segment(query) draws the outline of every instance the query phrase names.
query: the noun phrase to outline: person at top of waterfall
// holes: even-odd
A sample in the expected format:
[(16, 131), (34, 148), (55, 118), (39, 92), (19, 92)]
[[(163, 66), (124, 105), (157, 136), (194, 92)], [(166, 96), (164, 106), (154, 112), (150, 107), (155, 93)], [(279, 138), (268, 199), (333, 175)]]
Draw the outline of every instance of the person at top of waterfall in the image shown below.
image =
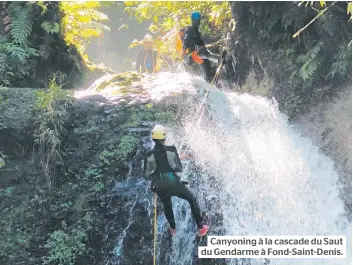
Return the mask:
[(153, 40), (152, 36), (147, 34), (142, 41), (144, 46), (144, 49), (138, 53), (137, 52), (136, 59), (136, 71), (140, 73), (153, 73), (156, 71), (158, 56), (158, 51), (154, 49), (153, 48)]
[(201, 21), (201, 13), (197, 11), (191, 12), (191, 26), (184, 28), (179, 32), (182, 43), (182, 52), (181, 56), (183, 59), (184, 63), (190, 66), (196, 63), (200, 65), (206, 80), (206, 81), (211, 82), (213, 78), (213, 72), (212, 74), (211, 64), (209, 59), (218, 61), (220, 55), (213, 54), (207, 49), (201, 33), (200, 34), (199, 28)]
[(169, 146), (165, 145), (166, 137), (166, 130), (164, 126), (160, 125), (156, 125), (152, 130), (152, 138), (155, 143), (154, 148), (148, 152), (144, 160), (144, 178), (148, 179), (152, 178), (151, 186), (152, 191), (156, 192), (158, 197), (162, 201), (165, 215), (170, 225), (169, 231), (173, 237), (176, 232), (176, 226), (173, 213), (171, 197), (176, 196), (189, 202), (192, 214), (198, 228), (198, 234), (202, 236), (206, 235), (209, 229), (209, 225), (205, 224), (201, 214), (199, 206), (195, 197), (189, 189), (185, 185), (186, 182), (181, 181), (176, 172), (182, 172), (183, 168), (175, 146)]

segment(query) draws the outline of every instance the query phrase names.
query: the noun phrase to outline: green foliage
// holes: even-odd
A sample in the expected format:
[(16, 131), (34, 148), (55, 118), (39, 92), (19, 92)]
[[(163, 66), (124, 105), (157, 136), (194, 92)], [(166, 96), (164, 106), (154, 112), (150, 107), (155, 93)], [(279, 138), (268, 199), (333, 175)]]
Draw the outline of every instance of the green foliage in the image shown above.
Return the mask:
[(14, 192), (14, 188), (12, 187), (8, 187), (4, 189), (0, 189), (0, 196), (5, 196), (9, 197), (12, 196), (13, 192)]
[[(85, 49), (91, 38), (96, 36), (100, 36), (103, 30), (108, 30), (110, 29), (98, 22), (109, 19), (104, 14), (97, 11), (100, 6), (99, 2), (61, 2), (55, 3), (40, 1), (32, 1), (28, 2), (5, 2), (1, 4), (0, 9), (3, 18), (0, 22), (0, 31), (4, 33), (0, 35), (0, 86), (22, 86), (27, 83), (33, 84), (32, 80), (39, 76), (42, 80), (36, 80), (42, 87), (48, 85), (44, 83), (53, 72), (66, 70), (70, 75), (66, 77), (76, 81), (80, 80), (71, 76), (79, 76), (87, 68), (83, 67), (82, 56), (87, 60)], [(58, 56), (65, 59), (61, 60), (53, 59)], [(60, 40), (64, 38), (67, 44)], [(49, 57), (53, 57), (51, 61)], [(76, 54), (78, 49), (79, 54)], [(62, 13), (64, 17), (62, 20)]]
[(32, 21), (30, 17), (31, 8), (31, 4), (27, 3), (23, 6), (16, 5), (15, 3), (14, 3), (10, 5), (10, 13), (12, 20), (11, 29), (10, 33), (12, 37), (13, 43), (15, 43), (19, 45), (24, 46), (27, 44), (27, 38), (30, 33), (31, 33), (32, 29)]
[(162, 111), (157, 108), (158, 107), (151, 105), (153, 104), (146, 104), (145, 107), (140, 110), (137, 114), (141, 122), (144, 121), (153, 121), (163, 123), (168, 123), (172, 122), (176, 120), (176, 116), (175, 112), (171, 109), (163, 109)]
[(86, 128), (84, 130), (77, 128), (74, 129), (74, 133), (82, 136), (87, 134), (96, 135), (102, 128), (97, 125), (97, 120), (95, 120), (99, 117), (94, 116), (93, 119), (90, 119), (87, 124)]
[(66, 42), (75, 46), (83, 57), (87, 60), (89, 60), (85, 52), (91, 38), (101, 36), (104, 30), (111, 30), (107, 26), (99, 22), (109, 20), (108, 16), (96, 10), (101, 6), (100, 1), (82, 1), (78, 2), (64, 1), (60, 3), (61, 10), (65, 13), (65, 15), (62, 21), (62, 27)]
[(1, 157), (0, 158), (0, 169), (4, 168), (6, 164), (4, 159)]
[[(299, 5), (299, 6), (304, 3), (306, 2), (305, 7), (306, 7), (310, 4), (313, 9), (318, 12), (317, 16), (312, 19), (307, 25), (298, 31), (293, 35), (294, 38), (298, 36), (303, 31), (318, 18), (322, 17), (329, 8), (329, 7), (334, 6), (337, 1), (332, 3), (331, 4), (331, 5), (326, 7), (326, 3), (326, 1), (319, 1), (320, 3), (320, 8), (321, 8), (325, 7), (326, 8), (320, 10), (320, 9), (313, 8), (315, 1), (302, 1)], [(352, 19), (352, 2), (350, 1), (347, 2), (346, 14), (349, 15), (349, 14), (351, 15), (349, 19), (350, 22)], [(331, 32), (332, 35), (335, 33)]]
[(29, 1), (31, 2), (5, 2), (1, 4), (0, 11), (4, 18), (0, 22), (0, 31), (4, 33), (0, 37), (0, 86), (33, 87), (47, 87), (47, 80), (49, 76), (57, 71), (66, 73), (69, 81), (64, 87), (73, 87), (73, 83), (81, 80), (83, 73), (88, 70), (106, 71), (89, 62), (86, 50), (92, 39), (101, 37), (103, 33), (111, 30), (104, 23), (109, 20), (108, 16), (98, 10), (110, 3), (100, 3), (99, 1), (59, 2)]
[(45, 247), (48, 251), (48, 255), (44, 259), (44, 264), (53, 263), (59, 265), (74, 265), (77, 258), (87, 253), (88, 251), (86, 244), (88, 237), (88, 233), (92, 228), (92, 217), (88, 214), (75, 224), (73, 228), (67, 229), (65, 223), (63, 223), (63, 230), (58, 230), (53, 232), (50, 236), (45, 245)]
[(14, 2), (9, 5), (5, 13), (4, 21), (10, 20), (9, 26), (2, 25), (5, 35), (0, 37), (0, 78), (1, 76), (0, 85), (9, 85), (12, 76), (19, 75), (17, 78), (23, 78), (29, 74), (30, 68), (28, 60), (32, 57), (38, 56), (38, 52), (35, 48), (31, 47), (27, 39), (30, 35), (32, 31), (32, 26), (33, 20), (31, 16), (32, 8), (32, 3), (26, 3), (23, 5)]
[(28, 197), (24, 197), (18, 194), (17, 187), (10, 186), (5, 188), (0, 187), (0, 198), (2, 209), (2, 213), (0, 216), (0, 224), (2, 228), (0, 231), (0, 259), (9, 261), (4, 264), (15, 264), (15, 260), (26, 257), (26, 250), (30, 245), (32, 238), (32, 231), (28, 228), (32, 225), (22, 225), (21, 221), (30, 219), (32, 214), (29, 210), (30, 208), (28, 207), (30, 203)]
[(159, 112), (155, 114), (155, 119), (157, 122), (164, 123), (169, 123), (175, 121), (176, 117), (175, 113), (171, 110), (167, 110), (163, 112)]
[[(236, 36), (239, 40), (239, 45), (235, 46), (235, 53), (239, 67), (237, 81), (242, 85), (248, 72), (253, 68), (258, 76), (264, 75), (264, 69), (278, 82), (290, 87), (297, 93), (299, 98), (303, 97), (310, 98), (307, 93), (312, 90), (307, 87), (319, 86), (339, 77), (341, 81), (350, 78), (349, 72), (351, 68), (351, 49), (349, 45), (352, 37), (351, 32), (351, 23), (346, 23), (349, 19), (346, 13), (347, 3), (343, 2), (337, 2), (333, 5), (322, 2), (314, 2), (304, 7), (292, 2), (261, 2), (256, 3), (244, 2), (232, 2), (232, 8), (237, 21)], [(292, 38), (295, 31), (300, 38)], [(326, 11), (317, 16), (324, 8)]]
[(85, 175), (88, 179), (89, 178), (95, 177), (101, 173), (101, 170), (97, 168), (93, 167), (93, 168), (91, 167), (89, 168), (85, 171)]
[(44, 91), (37, 90), (36, 92), (37, 100), (35, 104), (36, 109), (42, 111), (40, 110), (47, 112), (49, 116), (52, 116), (55, 105), (58, 101), (65, 99), (67, 95), (68, 95), (66, 91), (62, 90), (61, 86), (58, 85), (58, 82), (62, 82), (65, 76), (60, 73), (58, 73), (53, 75), (49, 82), (49, 86), (48, 90)]
[(37, 99), (35, 106), (38, 113), (38, 119), (37, 123), (39, 123), (38, 129), (35, 131), (36, 141), (39, 147), (41, 164), (42, 170), (46, 179), (49, 190), (53, 189), (54, 181), (52, 171), (58, 158), (60, 158), (59, 152), (61, 141), (61, 136), (65, 131), (63, 125), (64, 121), (64, 117), (66, 114), (66, 103), (59, 103), (67, 97), (67, 92), (63, 91), (56, 81), (62, 79), (64, 75), (53, 75), (49, 87), (47, 91), (36, 91)]
[(119, 160), (124, 161), (126, 162), (129, 157), (130, 156), (131, 156), (136, 149), (136, 146), (138, 142), (137, 138), (131, 135), (126, 135), (124, 136), (123, 136), (119, 145), (118, 144), (118, 149), (117, 156)]
[(115, 154), (114, 150), (113, 152), (105, 150), (99, 155), (100, 162), (101, 161), (103, 164), (110, 165), (111, 161), (109, 160), (114, 159), (115, 155)]
[(129, 161), (128, 160), (136, 149), (136, 144), (137, 146), (138, 141), (136, 137), (132, 135), (124, 135), (121, 139), (119, 144), (117, 145), (119, 146), (109, 145), (108, 150), (104, 150), (99, 156), (99, 158), (102, 164), (108, 166), (112, 164), (113, 162), (117, 161), (121, 163), (126, 163)]
[(351, 46), (347, 47), (348, 46), (344, 43), (339, 46), (339, 50), (338, 51), (334, 56), (334, 60), (331, 66), (331, 67), (330, 71), (326, 77), (328, 79), (332, 79), (336, 77), (336, 76), (340, 78), (344, 78), (347, 76), (351, 75), (352, 69), (352, 48)]
[[(84, 182), (85, 182), (88, 188), (91, 193), (91, 195), (97, 193), (104, 191), (105, 187), (107, 182), (103, 180), (103, 173), (102, 164), (100, 167), (95, 165), (91, 165), (85, 172)], [(113, 152), (105, 152), (103, 151), (100, 155), (99, 157), (104, 165), (110, 165), (111, 162), (114, 158), (111, 156)]]
[(160, 109), (157, 105), (155, 106), (150, 103), (140, 107), (141, 108), (135, 109), (130, 109), (127, 115), (128, 117), (127, 121), (122, 125), (122, 128), (136, 127), (140, 126), (144, 122), (151, 122), (170, 123), (176, 121), (178, 117), (177, 117), (176, 113), (178, 113), (171, 108), (169, 109), (163, 109), (165, 108)]
[(311, 78), (318, 68), (318, 66), (320, 63), (320, 56), (318, 56), (319, 52), (324, 44), (320, 41), (318, 44), (305, 55), (303, 55), (299, 56), (298, 60), (300, 63), (304, 63), (302, 67), (300, 69), (300, 77), (305, 81)]
[(92, 190), (95, 192), (99, 192), (103, 190), (105, 187), (104, 183), (100, 182), (99, 182), (95, 184), (94, 185), (91, 189)]
[(2, 223), (2, 227), (3, 227), (2, 231), (0, 233), (1, 237), (0, 244), (0, 256), (7, 257), (11, 260), (17, 258), (15, 253), (23, 248), (28, 246), (30, 242), (30, 235), (25, 231), (18, 231), (14, 230), (11, 223)]
[(155, 118), (155, 113), (153, 107), (150, 105), (143, 107), (136, 113), (138, 118), (140, 122), (147, 121), (153, 121)]
[(47, 7), (44, 3), (44, 1), (37, 1), (37, 5), (41, 7), (42, 9), (41, 15), (44, 15), (47, 11), (48, 8)]
[[(298, 59), (299, 64), (304, 62), (300, 70), (300, 77), (305, 81), (309, 80), (312, 83), (314, 75), (318, 70), (328, 69), (329, 71), (324, 78), (327, 80), (337, 77), (346, 77), (351, 68), (351, 50), (346, 40), (349, 39), (349, 35), (347, 36), (345, 31), (341, 33), (339, 33), (342, 29), (341, 18), (335, 13), (342, 7), (335, 7), (336, 2), (331, 3), (330, 5), (326, 5), (326, 1), (320, 1), (320, 5), (312, 1), (311, 0), (310, 7), (319, 14), (307, 24), (303, 29), (307, 28), (310, 24), (314, 23), (319, 36), (322, 36), (322, 41), (318, 42), (306, 55), (300, 55)], [(347, 15), (351, 14), (351, 3), (347, 1)], [(331, 39), (340, 40), (341, 44), (337, 45), (337, 41), (334, 46), (330, 42)], [(331, 48), (330, 54), (333, 58), (327, 61), (327, 54)], [(328, 65), (332, 65), (329, 67), (325, 67)]]
[[(157, 36), (164, 36), (161, 38), (155, 40), (155, 46), (161, 54), (165, 54), (174, 59), (178, 58), (178, 54), (176, 52), (176, 38), (177, 30), (183, 27), (190, 25), (190, 15), (192, 11), (198, 10), (204, 15), (200, 27), (200, 31), (204, 34), (218, 40), (222, 36), (229, 30), (228, 24), (231, 20), (231, 10), (229, 7), (229, 2), (205, 1), (160, 1), (148, 2), (128, 1), (124, 3), (126, 6), (125, 11), (136, 18), (140, 23), (144, 21), (152, 21), (149, 27), (149, 31)], [(130, 47), (131, 48), (142, 44), (142, 41), (135, 40)]]
[(59, 24), (55, 22), (45, 21), (41, 24), (41, 26), (46, 32), (51, 33), (59, 33), (60, 29), (60, 28)]

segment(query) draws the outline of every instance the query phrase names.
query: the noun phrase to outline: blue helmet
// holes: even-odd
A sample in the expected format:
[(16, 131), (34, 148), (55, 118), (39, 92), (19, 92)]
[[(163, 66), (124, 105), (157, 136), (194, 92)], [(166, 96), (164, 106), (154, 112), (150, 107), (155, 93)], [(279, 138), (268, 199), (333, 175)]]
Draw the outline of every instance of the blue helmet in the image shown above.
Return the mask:
[(195, 11), (191, 13), (191, 20), (201, 20), (201, 13), (197, 11)]

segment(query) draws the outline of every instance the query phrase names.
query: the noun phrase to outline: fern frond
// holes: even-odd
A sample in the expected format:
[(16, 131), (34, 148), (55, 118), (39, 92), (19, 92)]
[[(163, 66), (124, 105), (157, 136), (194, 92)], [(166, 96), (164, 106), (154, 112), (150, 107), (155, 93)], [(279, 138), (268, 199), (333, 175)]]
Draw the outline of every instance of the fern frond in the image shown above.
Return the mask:
[(41, 57), (45, 60), (47, 60), (50, 56), (50, 54), (52, 50), (50, 46), (51, 45), (44, 44), (40, 44), (39, 47), (39, 53)]
[(5, 48), (5, 44), (8, 42), (6, 37), (4, 36), (0, 36), (0, 51), (4, 50)]
[(329, 36), (333, 37), (335, 33), (339, 31), (340, 27), (339, 28), (340, 23), (339, 23), (338, 19), (333, 16), (332, 16), (329, 12), (324, 15), (320, 17), (317, 21), (316, 27), (321, 35), (324, 35), (326, 32)]
[(26, 62), (25, 61), (28, 57), (26, 50), (20, 46), (16, 44), (10, 43), (6, 43), (5, 45), (5, 49), (6, 53), (11, 55), (11, 56), (16, 58), (22, 62)]
[(312, 77), (318, 68), (320, 61), (318, 54), (322, 48), (324, 43), (320, 42), (310, 50), (306, 55), (302, 55), (298, 57), (298, 61), (301, 62), (305, 61), (305, 62), (300, 69), (299, 76), (305, 81)]
[(5, 36), (9, 35), (10, 33), (10, 28), (11, 30), (10, 23), (10, 16), (9, 11), (8, 9), (4, 7), (4, 10), (2, 10), (1, 15), (2, 15), (1, 22), (2, 26)]
[(54, 34), (52, 33), (58, 33), (60, 31), (60, 27), (58, 23), (49, 21), (44, 21), (41, 25), (41, 26), (46, 32)]
[(312, 77), (313, 73), (314, 74), (318, 67), (318, 63), (316, 59), (310, 59), (301, 67), (300, 72), (300, 77), (305, 81)]
[(11, 24), (11, 28), (10, 33), (12, 37), (14, 43), (21, 45), (25, 45), (27, 41), (27, 38), (30, 34), (32, 30), (32, 20), (30, 14), (31, 10), (31, 6), (28, 4), (26, 4), (22, 6), (15, 2), (10, 5)]
[(351, 73), (352, 63), (352, 51), (351, 47), (347, 47), (345, 43), (340, 45), (339, 49), (335, 55), (334, 57), (334, 61), (331, 66), (330, 72), (327, 74), (326, 79), (332, 79), (336, 76), (338, 76), (342, 78), (349, 77)]
[(4, 85), (8, 86), (10, 85), (9, 76), (13, 74), (10, 71), (7, 60), (7, 57), (5, 53), (1, 53), (0, 51), (0, 86)]

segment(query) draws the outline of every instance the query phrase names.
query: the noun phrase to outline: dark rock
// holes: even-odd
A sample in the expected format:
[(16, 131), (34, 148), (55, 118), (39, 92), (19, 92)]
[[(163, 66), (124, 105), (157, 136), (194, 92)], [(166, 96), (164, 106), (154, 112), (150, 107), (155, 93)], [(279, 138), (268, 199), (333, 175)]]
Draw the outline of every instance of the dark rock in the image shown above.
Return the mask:
[(136, 100), (134, 100), (130, 102), (126, 105), (130, 107), (136, 106), (140, 103)]
[(132, 87), (142, 89), (144, 88), (142, 84), (139, 84)]
[(148, 128), (129, 128), (128, 131), (131, 132), (150, 132), (150, 129)]
[(143, 122), (142, 123), (143, 126), (153, 127), (155, 125), (154, 122), (145, 121)]
[(103, 112), (106, 114), (111, 114), (117, 112), (117, 108), (110, 108), (112, 109), (108, 109)]
[(122, 99), (119, 101), (119, 105), (122, 106), (126, 106), (128, 104), (128, 100), (126, 99)]
[(89, 102), (107, 102), (108, 100), (107, 98), (103, 96), (98, 94), (93, 94), (95, 95), (90, 95), (84, 96), (83, 95), (82, 100)]

